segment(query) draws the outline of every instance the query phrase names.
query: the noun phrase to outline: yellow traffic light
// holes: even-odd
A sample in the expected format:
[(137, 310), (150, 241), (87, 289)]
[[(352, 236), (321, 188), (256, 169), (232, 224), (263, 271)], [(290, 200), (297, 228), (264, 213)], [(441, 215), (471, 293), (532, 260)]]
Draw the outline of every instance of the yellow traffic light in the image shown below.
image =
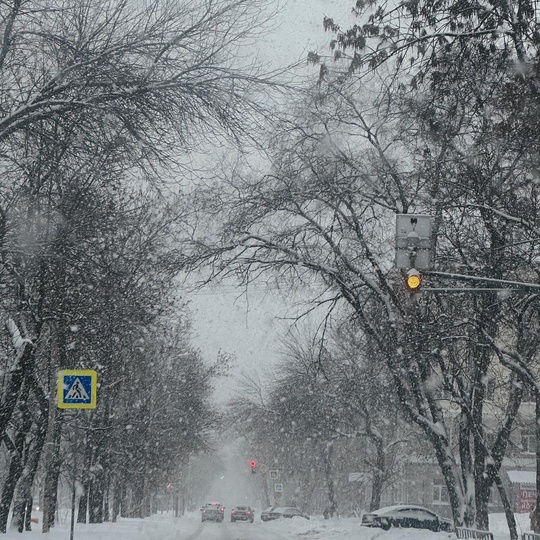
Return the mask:
[(417, 270), (413, 268), (408, 271), (406, 275), (406, 285), (409, 290), (413, 292), (417, 292), (420, 288), (422, 283), (422, 278), (420, 274)]

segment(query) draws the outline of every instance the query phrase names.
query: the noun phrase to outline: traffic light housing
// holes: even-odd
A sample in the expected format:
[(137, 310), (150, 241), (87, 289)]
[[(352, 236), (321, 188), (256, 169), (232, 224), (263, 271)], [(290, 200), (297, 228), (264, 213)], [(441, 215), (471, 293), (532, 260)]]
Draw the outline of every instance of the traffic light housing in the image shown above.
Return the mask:
[(251, 460), (250, 463), (251, 473), (254, 474), (255, 474), (256, 471), (255, 470), (257, 464), (255, 460)]
[(419, 271), (415, 268), (411, 268), (406, 274), (405, 279), (405, 284), (407, 288), (410, 292), (419, 292), (421, 288), (422, 284), (422, 277)]

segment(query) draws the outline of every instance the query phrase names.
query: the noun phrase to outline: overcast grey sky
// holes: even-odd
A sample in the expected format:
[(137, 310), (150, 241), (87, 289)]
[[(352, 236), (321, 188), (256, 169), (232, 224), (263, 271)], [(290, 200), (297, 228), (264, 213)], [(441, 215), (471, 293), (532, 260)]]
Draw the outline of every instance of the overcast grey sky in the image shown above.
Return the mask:
[[(298, 310), (298, 304), (302, 299), (302, 294), (295, 297), (266, 287), (262, 284), (248, 290), (247, 294), (231, 285), (206, 288), (190, 296), (193, 317), (194, 345), (199, 348), (207, 360), (214, 360), (220, 350), (237, 355), (237, 360), (229, 379), (220, 381), (216, 396), (220, 401), (225, 401), (235, 390), (234, 380), (243, 372), (263, 371), (274, 365), (279, 355), (279, 339), (290, 329), (291, 322), (280, 319), (294, 316)], [(258, 55), (260, 61), (275, 68), (287, 65), (305, 57), (309, 51), (328, 51), (328, 44), (332, 36), (323, 30), (323, 16), (331, 16), (346, 25), (352, 20), (351, 10), (354, 4), (353, 0), (280, 0), (281, 10), (272, 24), (272, 29), (261, 41)], [(305, 69), (312, 70), (314, 80), (318, 74), (318, 66), (312, 66)]]
[(195, 334), (194, 345), (201, 350), (206, 359), (211, 360), (216, 358), (220, 350), (236, 355), (236, 361), (232, 367), (231, 378), (220, 381), (216, 396), (220, 401), (224, 401), (234, 393), (235, 386), (234, 380), (243, 373), (256, 371), (261, 374), (270, 366), (274, 365), (279, 353), (279, 336), (286, 332), (290, 324), (279, 319), (293, 312), (293, 302), (287, 302), (277, 291), (267, 290), (262, 287), (253, 287), (245, 294), (231, 286), (219, 286), (205, 289), (192, 296), (191, 306)]

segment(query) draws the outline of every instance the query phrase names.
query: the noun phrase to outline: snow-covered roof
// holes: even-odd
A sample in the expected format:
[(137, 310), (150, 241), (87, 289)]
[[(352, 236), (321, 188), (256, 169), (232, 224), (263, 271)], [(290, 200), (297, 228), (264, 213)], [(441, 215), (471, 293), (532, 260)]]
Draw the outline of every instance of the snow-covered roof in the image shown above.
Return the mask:
[(507, 473), (509, 478), (512, 483), (517, 484), (531, 484), (536, 485), (536, 472), (534, 471), (512, 470), (508, 470)]
[(411, 505), (407, 504), (405, 505), (397, 505), (381, 508), (372, 512), (369, 512), (369, 514), (374, 515), (382, 515), (395, 512), (406, 509), (422, 510), (430, 513), (434, 513), (432, 511), (424, 507), (416, 505)]

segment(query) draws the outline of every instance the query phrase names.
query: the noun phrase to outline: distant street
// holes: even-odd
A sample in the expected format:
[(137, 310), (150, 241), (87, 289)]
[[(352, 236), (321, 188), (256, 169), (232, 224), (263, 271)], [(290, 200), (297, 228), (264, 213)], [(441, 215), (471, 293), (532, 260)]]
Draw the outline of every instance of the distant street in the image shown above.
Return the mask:
[(272, 531), (268, 524), (262, 522), (252, 523), (233, 523), (225, 521), (222, 523), (200, 523), (196, 531), (184, 540), (286, 540), (292, 537)]

